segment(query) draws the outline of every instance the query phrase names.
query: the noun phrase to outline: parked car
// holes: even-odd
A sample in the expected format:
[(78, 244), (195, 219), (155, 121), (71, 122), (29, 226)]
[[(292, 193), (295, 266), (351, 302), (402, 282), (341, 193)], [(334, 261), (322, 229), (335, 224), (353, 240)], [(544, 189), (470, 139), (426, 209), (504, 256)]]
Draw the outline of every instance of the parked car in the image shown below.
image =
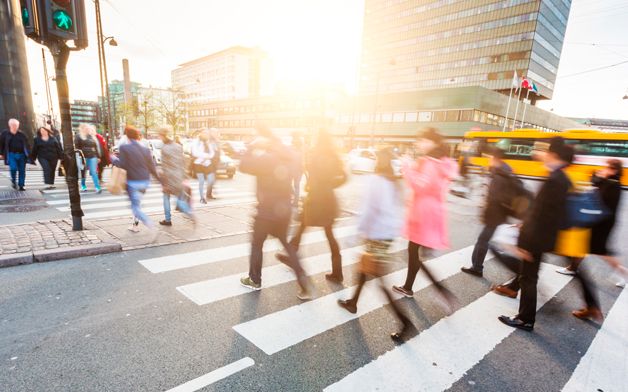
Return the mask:
[[(359, 148), (351, 151), (346, 158), (348, 169), (353, 173), (373, 173), (375, 169), (376, 159), (376, 149), (370, 148)], [(401, 176), (401, 163), (399, 159), (394, 159), (392, 162), (393, 169), (396, 176)]]
[(148, 147), (151, 152), (151, 154), (153, 158), (154, 163), (157, 165), (161, 165), (162, 161), (161, 156), (162, 158), (162, 155), (163, 141), (155, 139), (147, 140), (143, 139), (142, 143)]

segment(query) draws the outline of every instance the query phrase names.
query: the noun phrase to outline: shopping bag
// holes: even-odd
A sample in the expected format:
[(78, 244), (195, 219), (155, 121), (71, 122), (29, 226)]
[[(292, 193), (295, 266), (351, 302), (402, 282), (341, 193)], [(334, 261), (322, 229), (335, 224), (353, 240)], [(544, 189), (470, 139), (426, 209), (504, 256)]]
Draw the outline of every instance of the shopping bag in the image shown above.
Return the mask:
[(126, 170), (113, 166), (110, 179), (105, 186), (109, 193), (116, 195), (121, 194), (126, 188)]

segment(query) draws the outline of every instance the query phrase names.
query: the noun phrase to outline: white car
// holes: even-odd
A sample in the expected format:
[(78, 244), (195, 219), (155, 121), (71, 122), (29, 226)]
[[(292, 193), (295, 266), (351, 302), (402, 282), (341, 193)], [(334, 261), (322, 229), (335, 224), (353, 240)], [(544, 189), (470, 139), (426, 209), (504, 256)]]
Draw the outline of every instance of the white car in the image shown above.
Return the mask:
[[(353, 173), (373, 173), (375, 169), (376, 159), (376, 149), (368, 148), (359, 148), (351, 151), (347, 157), (347, 165), (349, 170)], [(396, 176), (401, 176), (401, 163), (399, 159), (393, 159), (392, 162), (393, 169)]]
[(153, 158), (154, 163), (157, 165), (161, 165), (161, 158), (162, 154), (161, 154), (163, 146), (163, 141), (155, 139), (151, 139), (149, 140), (143, 139), (142, 142), (151, 152), (151, 154)]

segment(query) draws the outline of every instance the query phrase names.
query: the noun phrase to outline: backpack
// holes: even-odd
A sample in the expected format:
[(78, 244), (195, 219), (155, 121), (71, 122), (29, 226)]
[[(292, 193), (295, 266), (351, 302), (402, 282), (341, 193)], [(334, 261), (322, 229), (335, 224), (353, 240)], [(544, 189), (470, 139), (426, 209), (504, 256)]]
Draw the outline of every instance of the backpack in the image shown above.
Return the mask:
[(598, 189), (594, 189), (581, 192), (573, 192), (568, 195), (566, 205), (566, 220), (562, 228), (564, 229), (573, 227), (582, 228), (589, 228), (594, 226), (607, 218), (610, 214), (609, 210), (604, 204), (602, 200)]
[(525, 188), (523, 181), (513, 174), (508, 174), (508, 183), (502, 205), (507, 210), (507, 215), (520, 220), (524, 218), (533, 203), (534, 195), (532, 192)]

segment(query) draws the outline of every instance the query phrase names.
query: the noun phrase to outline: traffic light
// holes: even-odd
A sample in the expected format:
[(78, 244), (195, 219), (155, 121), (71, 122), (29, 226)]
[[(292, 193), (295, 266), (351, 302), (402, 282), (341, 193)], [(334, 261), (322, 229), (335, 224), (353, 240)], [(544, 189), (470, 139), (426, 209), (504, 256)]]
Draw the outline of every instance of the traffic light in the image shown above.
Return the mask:
[(25, 34), (29, 37), (36, 39), (39, 35), (39, 27), (37, 21), (36, 12), (36, 8), (34, 5), (35, 0), (20, 0), (20, 11)]
[(84, 0), (42, 0), (44, 4), (46, 33), (47, 39), (70, 40), (74, 40), (76, 47), (81, 49), (87, 47), (87, 32), (85, 14)]

